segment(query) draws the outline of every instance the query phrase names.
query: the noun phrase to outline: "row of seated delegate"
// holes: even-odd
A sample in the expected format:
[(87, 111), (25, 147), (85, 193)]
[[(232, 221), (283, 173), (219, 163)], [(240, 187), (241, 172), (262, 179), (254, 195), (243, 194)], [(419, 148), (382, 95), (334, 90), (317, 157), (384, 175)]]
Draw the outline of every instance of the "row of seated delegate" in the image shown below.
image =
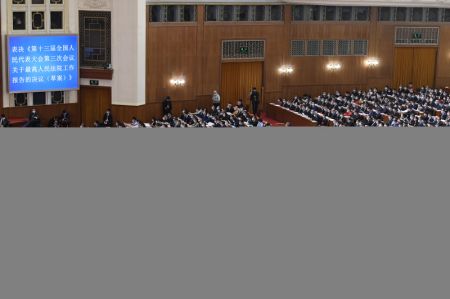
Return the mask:
[(170, 113), (165, 114), (161, 119), (152, 119), (148, 124), (135, 117), (133, 117), (129, 123), (118, 121), (114, 123), (110, 111), (105, 113), (104, 119), (103, 123), (97, 122), (94, 123), (94, 127), (117, 127), (140, 128), (144, 127), (151, 128), (209, 128), (213, 127), (218, 128), (262, 127), (268, 127), (272, 125), (269, 122), (265, 121), (259, 116), (250, 114), (244, 106), (240, 100), (235, 106), (228, 104), (224, 109), (219, 106), (213, 106), (209, 111), (205, 108), (199, 108), (194, 112), (190, 112), (183, 110), (180, 116), (174, 116)]
[[(24, 118), (16, 117), (9, 118), (4, 114), (0, 114), (0, 127), (42, 127), (41, 119), (39, 114), (34, 107), (30, 112), (28, 118)], [(70, 118), (70, 114), (64, 109), (61, 114), (57, 116), (52, 117), (48, 123), (48, 127), (70, 127), (71, 123)]]
[(444, 90), (425, 87), (415, 90), (402, 87), (395, 89), (386, 86), (383, 90), (371, 89), (367, 91), (355, 90), (341, 95), (338, 91), (334, 94), (324, 93), (316, 98), (306, 95), (302, 97), (295, 97), (291, 100), (278, 99), (277, 104), (316, 122), (318, 126), (339, 126), (362, 127), (445, 127), (450, 126), (450, 94)]

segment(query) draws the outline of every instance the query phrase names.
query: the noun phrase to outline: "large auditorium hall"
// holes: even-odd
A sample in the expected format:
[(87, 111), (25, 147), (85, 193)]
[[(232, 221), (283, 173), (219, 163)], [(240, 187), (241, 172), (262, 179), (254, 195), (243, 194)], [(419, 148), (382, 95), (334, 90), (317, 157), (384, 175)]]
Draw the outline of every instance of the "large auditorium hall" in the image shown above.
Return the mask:
[(307, 0), (189, 1), (135, 0), (1, 0), (0, 95), (0, 127), (54, 127), (63, 128), (115, 127), (122, 128), (300, 127), (450, 127), (450, 38), (450, 1), (410, 0), (393, 1)]
[(450, 299), (450, 158), (450, 105), (450, 0), (0, 0), (0, 299)]

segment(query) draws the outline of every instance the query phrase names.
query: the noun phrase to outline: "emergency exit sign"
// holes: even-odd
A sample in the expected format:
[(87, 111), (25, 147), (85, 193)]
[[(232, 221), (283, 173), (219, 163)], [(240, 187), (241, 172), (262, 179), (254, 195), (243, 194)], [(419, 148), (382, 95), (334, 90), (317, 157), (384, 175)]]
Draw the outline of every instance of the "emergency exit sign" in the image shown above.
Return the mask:
[(239, 53), (242, 54), (248, 54), (249, 52), (249, 48), (245, 46), (241, 46), (239, 49)]
[(418, 39), (422, 39), (422, 33), (418, 32), (414, 32), (412, 35), (412, 38), (418, 40)]

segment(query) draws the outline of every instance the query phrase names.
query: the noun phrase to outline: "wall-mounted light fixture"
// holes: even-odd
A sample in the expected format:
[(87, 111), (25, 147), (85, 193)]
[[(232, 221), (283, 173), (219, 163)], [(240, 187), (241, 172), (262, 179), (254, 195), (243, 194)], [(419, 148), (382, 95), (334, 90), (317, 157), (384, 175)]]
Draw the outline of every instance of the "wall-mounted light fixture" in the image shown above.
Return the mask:
[(184, 86), (186, 84), (186, 80), (183, 78), (173, 78), (170, 80), (170, 84), (173, 86), (180, 87), (180, 86)]
[(341, 69), (342, 67), (343, 66), (339, 63), (337, 62), (334, 62), (327, 64), (327, 70), (332, 71), (337, 71)]
[(368, 58), (365, 62), (366, 66), (370, 67), (371, 68), (378, 66), (380, 62), (379, 63), (379, 59), (375, 58)]
[(282, 65), (278, 70), (279, 73), (285, 75), (292, 74), (294, 72), (294, 68), (290, 65)]

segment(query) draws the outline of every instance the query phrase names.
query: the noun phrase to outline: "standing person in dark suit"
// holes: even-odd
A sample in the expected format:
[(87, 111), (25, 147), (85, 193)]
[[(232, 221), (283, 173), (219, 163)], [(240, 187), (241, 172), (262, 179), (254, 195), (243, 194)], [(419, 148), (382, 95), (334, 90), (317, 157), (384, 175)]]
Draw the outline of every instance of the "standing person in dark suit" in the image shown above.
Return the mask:
[(168, 96), (163, 100), (162, 108), (163, 106), (163, 115), (172, 114), (172, 105), (171, 98), (172, 97)]
[(40, 127), (40, 117), (36, 110), (36, 109), (33, 108), (30, 113), (29, 116), (28, 121), (25, 125), (24, 127)]
[(111, 109), (107, 109), (104, 115), (103, 120), (103, 125), (106, 127), (111, 127), (113, 124), (113, 118), (111, 113)]
[(1, 114), (0, 119), (0, 127), (7, 127), (9, 126), (9, 122), (5, 115), (6, 114)]
[(258, 108), (260, 100), (260, 96), (258, 91), (257, 90), (254, 86), (250, 94), (250, 101), (252, 105), (253, 114), (256, 115), (258, 114)]

